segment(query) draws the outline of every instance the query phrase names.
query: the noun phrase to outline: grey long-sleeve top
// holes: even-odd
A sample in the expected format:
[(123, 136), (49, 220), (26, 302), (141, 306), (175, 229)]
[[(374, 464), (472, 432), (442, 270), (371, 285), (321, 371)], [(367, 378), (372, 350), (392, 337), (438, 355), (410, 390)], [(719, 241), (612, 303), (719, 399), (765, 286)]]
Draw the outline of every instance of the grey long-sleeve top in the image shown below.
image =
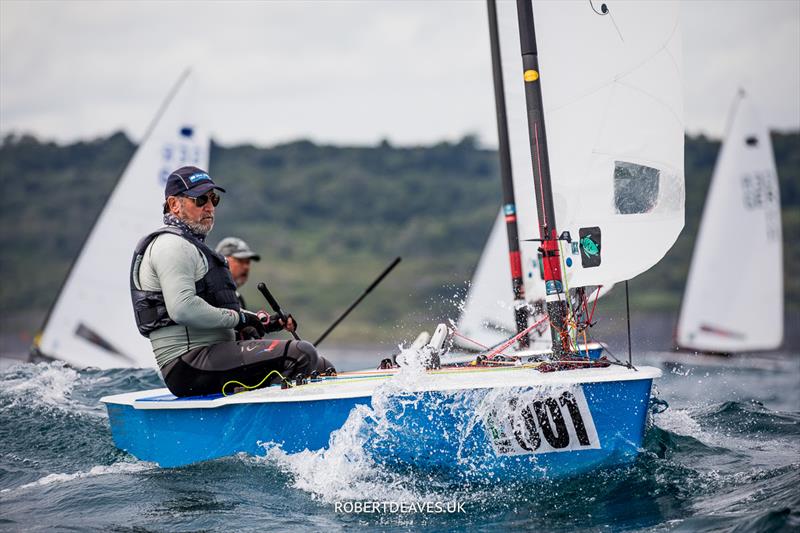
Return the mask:
[(235, 339), (234, 328), (239, 320), (239, 315), (233, 310), (214, 307), (196, 295), (195, 285), (208, 271), (208, 264), (202, 253), (188, 241), (176, 235), (165, 233), (155, 238), (145, 251), (139, 272), (139, 284), (143, 290), (162, 291), (169, 316), (178, 324), (161, 328), (152, 332), (149, 337), (158, 364), (161, 369), (170, 362), (193, 349)]

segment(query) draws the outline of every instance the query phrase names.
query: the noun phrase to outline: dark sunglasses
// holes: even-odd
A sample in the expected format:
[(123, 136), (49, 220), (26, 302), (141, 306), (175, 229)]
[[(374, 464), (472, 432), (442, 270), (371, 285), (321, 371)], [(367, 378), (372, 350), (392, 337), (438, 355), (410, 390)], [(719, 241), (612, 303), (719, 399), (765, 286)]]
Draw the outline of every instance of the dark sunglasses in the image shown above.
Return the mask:
[(210, 200), (213, 206), (216, 207), (220, 203), (221, 197), (213, 192), (210, 192), (206, 194), (198, 197), (183, 196), (193, 201), (197, 207), (202, 207)]

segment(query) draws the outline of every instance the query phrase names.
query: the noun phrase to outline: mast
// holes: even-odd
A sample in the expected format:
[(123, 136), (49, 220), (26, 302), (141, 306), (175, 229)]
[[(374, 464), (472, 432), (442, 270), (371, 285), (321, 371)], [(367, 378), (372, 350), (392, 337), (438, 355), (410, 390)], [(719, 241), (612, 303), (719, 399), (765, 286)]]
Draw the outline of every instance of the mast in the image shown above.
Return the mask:
[[(514, 303), (515, 321), (518, 335), (528, 327), (529, 312), (525, 298), (525, 292), (522, 274), (521, 254), (520, 253), (514, 189), (512, 177), (508, 130), (500, 48), (495, 0), (487, 0), (493, 76), (498, 134), (498, 154), (500, 162), (500, 170), (503, 193), (503, 211), (505, 216)], [(519, 338), (518, 343), (519, 348), (523, 349), (529, 347), (529, 337), (526, 333)]]
[(551, 328), (553, 354), (559, 356), (569, 352), (569, 340), (566, 324), (566, 304), (562, 281), (559, 251), (559, 245), (551, 183), (544, 117), (542, 94), (532, 6), (531, 0), (517, 0), (517, 7), (526, 101), (534, 183), (538, 199), (537, 208), (542, 259), (546, 290), (546, 306)]

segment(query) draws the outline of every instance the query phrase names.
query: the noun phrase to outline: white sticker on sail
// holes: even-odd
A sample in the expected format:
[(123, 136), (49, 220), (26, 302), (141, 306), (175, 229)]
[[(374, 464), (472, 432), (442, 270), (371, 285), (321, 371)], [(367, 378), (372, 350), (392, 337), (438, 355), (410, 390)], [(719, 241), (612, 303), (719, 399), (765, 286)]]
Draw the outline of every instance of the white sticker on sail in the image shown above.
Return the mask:
[(487, 397), (485, 409), (483, 409), (483, 421), (487, 436), (497, 455), (521, 455), (596, 449), (600, 449), (601, 445), (587, 401), (581, 386), (546, 390), (508, 391)]

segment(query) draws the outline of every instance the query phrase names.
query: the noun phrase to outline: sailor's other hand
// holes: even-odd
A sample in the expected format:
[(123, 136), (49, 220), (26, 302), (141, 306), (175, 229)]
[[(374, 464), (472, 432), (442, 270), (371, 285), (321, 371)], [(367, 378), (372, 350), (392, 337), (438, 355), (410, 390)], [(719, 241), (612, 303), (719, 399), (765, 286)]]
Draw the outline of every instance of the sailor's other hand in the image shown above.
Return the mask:
[(279, 319), (279, 324), (285, 329), (290, 332), (296, 331), (297, 327), (297, 322), (290, 313), (286, 317), (286, 324), (284, 325), (283, 321)]
[(251, 335), (255, 332), (255, 338), (262, 338), (266, 332), (265, 328), (258, 315), (246, 310), (240, 310), (240, 320), (235, 329), (241, 333), (244, 338), (244, 329), (251, 330), (247, 333)]

